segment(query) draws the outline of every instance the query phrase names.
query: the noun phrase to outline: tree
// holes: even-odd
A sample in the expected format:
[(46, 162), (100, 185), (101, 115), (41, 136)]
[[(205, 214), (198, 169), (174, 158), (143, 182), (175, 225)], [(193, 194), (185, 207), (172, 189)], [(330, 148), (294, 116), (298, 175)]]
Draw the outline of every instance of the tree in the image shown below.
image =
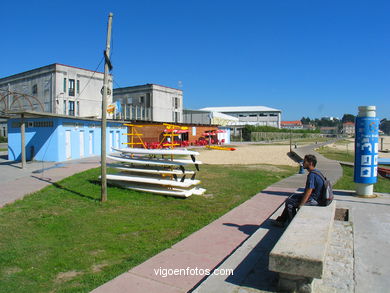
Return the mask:
[(379, 129), (383, 131), (385, 134), (390, 135), (390, 120), (388, 120), (385, 118), (380, 121)]
[(342, 122), (344, 123), (349, 122), (355, 122), (355, 115), (349, 114), (344, 114), (342, 118)]

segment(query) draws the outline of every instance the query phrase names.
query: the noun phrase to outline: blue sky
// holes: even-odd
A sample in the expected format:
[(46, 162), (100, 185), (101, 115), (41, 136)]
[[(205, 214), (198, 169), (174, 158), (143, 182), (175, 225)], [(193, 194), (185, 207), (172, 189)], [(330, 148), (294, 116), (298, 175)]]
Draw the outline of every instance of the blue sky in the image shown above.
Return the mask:
[(377, 105), (378, 117), (390, 119), (390, 1), (296, 0), (210, 1), (156, 1), (3, 1), (1, 22), (2, 35), (0, 78), (53, 63), (60, 63), (95, 70), (101, 60), (105, 44), (108, 12), (114, 12), (112, 60), (115, 81), (114, 88), (150, 83), (176, 87), (182, 82), (185, 107), (191, 109), (213, 106), (233, 106), (262, 105), (282, 110), (282, 120), (293, 120), (308, 116), (312, 118), (326, 116), (341, 117), (345, 113), (356, 114), (358, 105)]

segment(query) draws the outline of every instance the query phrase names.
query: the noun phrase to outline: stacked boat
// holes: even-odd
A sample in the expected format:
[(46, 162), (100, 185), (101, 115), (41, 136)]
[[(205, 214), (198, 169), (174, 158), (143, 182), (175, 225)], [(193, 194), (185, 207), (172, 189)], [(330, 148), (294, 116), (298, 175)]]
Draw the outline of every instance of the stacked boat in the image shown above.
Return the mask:
[(127, 148), (120, 149), (112, 148), (116, 153), (106, 157), (114, 162), (106, 165), (119, 171), (115, 174), (107, 174), (107, 181), (111, 184), (130, 189), (158, 194), (180, 197), (188, 197), (192, 195), (202, 195), (206, 190), (202, 188), (198, 187), (200, 180), (195, 179), (196, 171), (188, 168), (194, 166), (197, 171), (199, 171), (199, 165), (203, 163), (195, 159), (199, 152), (182, 149), (149, 149)]

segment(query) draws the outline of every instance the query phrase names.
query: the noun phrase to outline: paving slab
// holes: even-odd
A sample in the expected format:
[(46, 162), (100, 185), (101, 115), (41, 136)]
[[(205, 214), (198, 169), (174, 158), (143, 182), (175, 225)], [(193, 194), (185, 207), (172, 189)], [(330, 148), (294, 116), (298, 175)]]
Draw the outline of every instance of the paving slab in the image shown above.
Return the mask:
[(338, 206), (350, 209), (352, 218), (354, 245), (354, 256), (355, 292), (359, 293), (368, 292), (388, 292), (390, 287), (390, 268), (389, 264), (390, 256), (390, 194), (378, 194), (378, 198), (364, 198), (349, 195), (346, 191), (344, 195), (336, 197)]
[(183, 293), (183, 289), (173, 287), (157, 281), (146, 279), (130, 273), (124, 273), (118, 277), (108, 282), (104, 285), (92, 291), (95, 293), (112, 293), (119, 292), (126, 293), (124, 292), (139, 293), (151, 293), (155, 292), (162, 293)]

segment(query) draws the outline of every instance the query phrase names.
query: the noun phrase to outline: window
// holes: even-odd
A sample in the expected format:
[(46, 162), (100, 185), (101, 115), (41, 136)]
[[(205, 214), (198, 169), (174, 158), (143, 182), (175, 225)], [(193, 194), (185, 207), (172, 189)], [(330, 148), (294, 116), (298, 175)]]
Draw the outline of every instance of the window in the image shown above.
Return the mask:
[(71, 116), (75, 116), (75, 110), (74, 112), (75, 102), (73, 101), (69, 101), (69, 115)]
[(38, 91), (37, 84), (34, 84), (32, 88), (32, 94), (34, 95), (38, 93)]
[(69, 79), (69, 96), (75, 96), (75, 80), (73, 79)]
[(180, 106), (180, 102), (179, 98), (175, 98), (175, 109), (178, 109)]
[(76, 85), (76, 91), (78, 95), (80, 92), (80, 82), (81, 81), (77, 80)]
[(67, 113), (67, 108), (66, 110), (67, 107), (66, 106), (67, 104), (65, 99), (63, 102), (63, 114), (66, 115)]
[(63, 88), (64, 93), (66, 93), (66, 91), (67, 79), (65, 78), (64, 77)]
[(76, 112), (77, 114), (75, 115), (80, 116), (80, 103), (78, 100), (76, 103)]
[(175, 97), (173, 97), (172, 100), (174, 109), (178, 109), (179, 108), (179, 104), (180, 104), (179, 98)]
[(34, 121), (33, 123), (33, 127), (53, 127), (53, 121)]
[(140, 102), (141, 104), (144, 103), (144, 96), (141, 96), (140, 98)]
[(146, 107), (149, 108), (150, 106), (150, 97), (151, 97), (150, 93), (147, 93), (146, 96)]

